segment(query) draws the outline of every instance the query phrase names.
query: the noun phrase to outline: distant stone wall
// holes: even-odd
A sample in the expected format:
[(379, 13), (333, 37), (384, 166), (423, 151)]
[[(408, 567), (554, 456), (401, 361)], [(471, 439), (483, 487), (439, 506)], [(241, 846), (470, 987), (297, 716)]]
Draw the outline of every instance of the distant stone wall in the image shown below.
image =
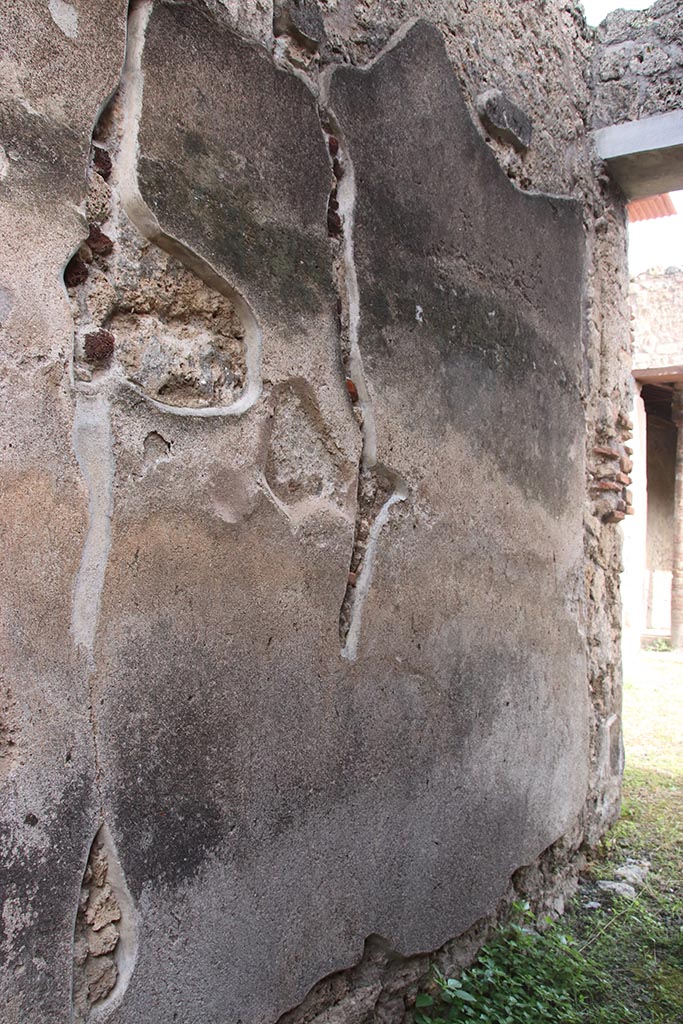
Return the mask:
[(671, 585), (673, 562), (673, 544), (675, 461), (677, 431), (673, 423), (649, 417), (647, 431), (647, 532), (646, 555), (646, 625), (648, 629), (671, 630)]
[(670, 268), (662, 271), (649, 271), (639, 275), (631, 281), (630, 292), (634, 351), (633, 364), (635, 369), (654, 367), (683, 365), (683, 268)]
[(683, 8), (678, 0), (659, 0), (643, 11), (618, 10), (609, 14), (595, 32), (597, 41), (594, 60), (594, 83), (593, 126), (597, 128), (683, 108)]
[[(7, 1024), (106, 1019), (122, 1024), (312, 1021), (403, 1023), (432, 952), (444, 969), (465, 961), (515, 894), (558, 912), (583, 856), (618, 813), (621, 764), (618, 571), (629, 453), (627, 276), (623, 201), (594, 157), (590, 138), (593, 35), (574, 2), (291, 2), (195, 0), (100, 4), (99, 0), (30, 0), (0, 8), (0, 31), (7, 42), (0, 120), (0, 297), (3, 560), (0, 729), (2, 948), (0, 995)], [(506, 130), (506, 110), (522, 134)]]

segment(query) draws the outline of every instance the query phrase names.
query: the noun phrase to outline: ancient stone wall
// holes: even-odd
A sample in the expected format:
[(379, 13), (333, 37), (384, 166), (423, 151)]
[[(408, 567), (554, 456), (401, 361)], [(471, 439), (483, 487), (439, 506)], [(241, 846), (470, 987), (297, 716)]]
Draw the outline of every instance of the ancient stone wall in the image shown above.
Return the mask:
[(658, 0), (644, 11), (617, 10), (609, 14), (598, 28), (594, 62), (594, 127), (601, 127), (680, 109), (683, 105), (683, 8), (678, 0)]
[(402, 1021), (432, 953), (445, 968), (464, 961), (515, 893), (558, 911), (582, 856), (617, 813), (621, 764), (618, 570), (629, 453), (627, 285), (623, 202), (594, 157), (590, 141), (592, 36), (573, 1), (293, 3), (144, 0), (130, 4), (31, 0), (0, 11), (8, 52), (3, 63), (0, 166), (3, 491), (3, 666), (0, 778), (3, 786), (3, 998), (8, 1024), (107, 1019), (118, 1022), (328, 1020)]
[(683, 270), (672, 267), (665, 270), (650, 271), (640, 274), (631, 281), (630, 290), (635, 368), (674, 366), (683, 364)]
[(671, 632), (671, 583), (673, 563), (673, 541), (676, 429), (674, 423), (649, 416), (647, 431), (647, 500), (646, 587), (646, 628)]

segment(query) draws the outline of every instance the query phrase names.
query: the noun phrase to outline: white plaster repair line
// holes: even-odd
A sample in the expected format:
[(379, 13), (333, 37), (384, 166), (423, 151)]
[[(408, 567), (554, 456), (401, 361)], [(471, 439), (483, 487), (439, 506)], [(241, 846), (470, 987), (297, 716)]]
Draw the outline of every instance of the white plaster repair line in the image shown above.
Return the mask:
[(111, 521), (113, 510), (114, 463), (109, 400), (100, 393), (92, 396), (80, 393), (76, 397), (76, 407), (72, 436), (73, 449), (88, 490), (89, 500), (89, 523), (75, 585), (72, 614), (72, 632), (75, 644), (87, 653), (91, 671), (94, 667), (93, 651), (99, 616), (100, 604), (111, 541)]
[(352, 605), (350, 626), (342, 651), (342, 657), (351, 662), (356, 661), (358, 650), (362, 619), (363, 607), (371, 586), (373, 572), (377, 546), (380, 534), (389, 517), (390, 508), (394, 505), (405, 500), (407, 493), (403, 490), (396, 490), (384, 503), (370, 529), (366, 551), (363, 559), (361, 573), (356, 585)]
[(231, 405), (209, 408), (191, 408), (174, 406), (153, 399), (129, 380), (125, 384), (158, 410), (172, 415), (197, 417), (240, 416), (258, 401), (262, 389), (261, 364), (263, 343), (261, 330), (251, 305), (237, 289), (228, 283), (211, 264), (188, 246), (163, 231), (155, 215), (145, 202), (140, 192), (137, 173), (139, 150), (139, 131), (143, 108), (144, 74), (142, 63), (146, 35), (154, 0), (142, 0), (132, 4), (129, 16), (126, 57), (121, 82), (123, 120), (120, 153), (114, 169), (115, 179), (125, 212), (138, 231), (151, 242), (178, 259), (210, 287), (227, 297), (233, 304), (245, 328), (244, 338), (247, 372), (247, 385), (242, 395)]

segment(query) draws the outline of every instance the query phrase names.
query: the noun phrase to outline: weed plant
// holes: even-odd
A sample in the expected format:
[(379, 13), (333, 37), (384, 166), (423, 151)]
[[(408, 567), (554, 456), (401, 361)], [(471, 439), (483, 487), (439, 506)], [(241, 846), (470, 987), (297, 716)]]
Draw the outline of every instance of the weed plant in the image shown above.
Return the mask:
[[(438, 970), (434, 975), (433, 993), (421, 993), (416, 999), (415, 1024), (469, 1024), (474, 1021), (486, 1024), (579, 1024), (589, 1020), (595, 1024), (613, 1024), (630, 1021), (625, 1007), (615, 1005), (609, 976), (585, 955), (579, 943), (561, 927), (548, 920), (543, 934), (531, 927), (532, 918), (527, 905), (516, 904), (513, 909), (519, 920), (498, 929), (481, 951), (475, 963), (458, 978), (445, 978)], [(599, 1003), (606, 993), (610, 998), (610, 1014), (617, 1008), (623, 1017), (602, 1017)]]

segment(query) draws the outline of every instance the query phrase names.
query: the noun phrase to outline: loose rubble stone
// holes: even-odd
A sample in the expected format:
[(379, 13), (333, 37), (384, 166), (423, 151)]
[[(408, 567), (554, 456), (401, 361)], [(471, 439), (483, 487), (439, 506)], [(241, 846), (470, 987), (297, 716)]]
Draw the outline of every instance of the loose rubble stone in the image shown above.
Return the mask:
[(532, 129), (531, 121), (522, 110), (498, 89), (491, 89), (481, 94), (477, 99), (477, 109), (480, 117), (487, 131), (503, 142), (513, 145), (517, 149), (524, 152), (531, 145)]
[(617, 869), (615, 873), (618, 878), (633, 886), (643, 886), (650, 869), (650, 864), (646, 861), (642, 862), (628, 862)]
[(294, 36), (298, 42), (314, 51), (318, 49), (325, 40), (326, 36), (324, 21), (320, 9), (316, 3), (309, 0), (281, 0), (275, 4), (274, 25), (274, 30), (277, 35), (288, 33)]
[(631, 900), (635, 899), (637, 894), (633, 885), (623, 881), (623, 882), (604, 880), (600, 880), (597, 884), (599, 889), (614, 896), (622, 897)]

